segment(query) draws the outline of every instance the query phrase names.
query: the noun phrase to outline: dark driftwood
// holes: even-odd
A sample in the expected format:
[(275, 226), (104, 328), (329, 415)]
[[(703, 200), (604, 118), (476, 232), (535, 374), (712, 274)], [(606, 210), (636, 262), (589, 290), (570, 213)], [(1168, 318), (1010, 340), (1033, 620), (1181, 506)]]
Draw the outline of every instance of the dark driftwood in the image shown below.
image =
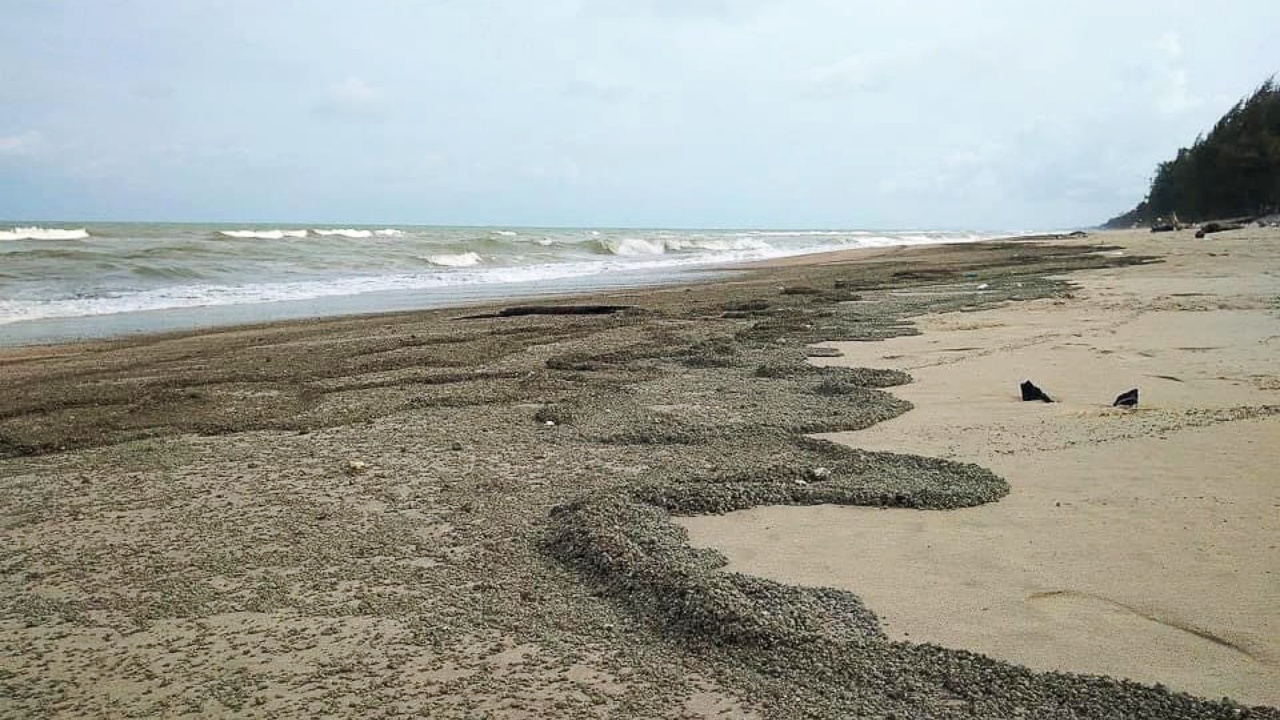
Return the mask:
[(541, 305), (537, 306), (516, 306), (504, 308), (492, 313), (487, 313), (464, 316), (455, 319), (463, 320), (512, 317), (531, 315), (604, 315), (616, 313), (637, 307), (632, 305)]
[(1243, 229), (1245, 225), (1233, 222), (1211, 222), (1202, 225), (1196, 234), (1196, 238), (1203, 238), (1205, 235), (1220, 232)]

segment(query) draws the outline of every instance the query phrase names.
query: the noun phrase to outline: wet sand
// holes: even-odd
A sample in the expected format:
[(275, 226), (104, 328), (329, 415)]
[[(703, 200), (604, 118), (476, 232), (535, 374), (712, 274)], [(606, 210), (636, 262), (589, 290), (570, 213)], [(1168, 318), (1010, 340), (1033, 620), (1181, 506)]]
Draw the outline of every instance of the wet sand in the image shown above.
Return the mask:
[[(833, 343), (843, 356), (813, 359), (820, 364), (905, 369), (915, 381), (891, 391), (915, 405), (912, 411), (867, 429), (824, 436), (858, 448), (912, 453), (980, 464), (1008, 479), (1013, 491), (998, 503), (943, 512), (842, 507), (760, 507), (727, 515), (682, 518), (695, 546), (715, 547), (730, 557), (729, 569), (795, 584), (845, 588), (858, 594), (881, 617), (889, 637), (969, 649), (1040, 669), (1109, 674), (1212, 697), (1224, 695), (1259, 704), (1280, 704), (1280, 332), (1280, 245), (1273, 230), (1195, 238), (1189, 232), (1167, 235), (1120, 233), (1108, 237), (1131, 253), (1159, 253), (1167, 258), (1160, 264), (1077, 273), (1074, 298), (1035, 300), (995, 309), (917, 317), (922, 334), (874, 343)], [(1052, 404), (1020, 402), (1017, 383), (1030, 378), (1057, 401)], [(1109, 407), (1114, 396), (1139, 387), (1140, 405), (1131, 410)]]

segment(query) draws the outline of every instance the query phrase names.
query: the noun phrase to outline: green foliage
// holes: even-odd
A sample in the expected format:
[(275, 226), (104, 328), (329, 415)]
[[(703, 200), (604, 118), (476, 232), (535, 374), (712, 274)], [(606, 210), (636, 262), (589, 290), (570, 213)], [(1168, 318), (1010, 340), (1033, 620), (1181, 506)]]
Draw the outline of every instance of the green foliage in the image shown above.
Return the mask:
[(1169, 216), (1176, 212), (1180, 219), (1186, 221), (1253, 216), (1280, 211), (1280, 88), (1273, 77), (1231, 108), (1215, 125), (1208, 135), (1198, 137), (1191, 147), (1180, 149), (1174, 159), (1159, 164), (1146, 199), (1133, 210), (1110, 220), (1108, 226), (1121, 227)]

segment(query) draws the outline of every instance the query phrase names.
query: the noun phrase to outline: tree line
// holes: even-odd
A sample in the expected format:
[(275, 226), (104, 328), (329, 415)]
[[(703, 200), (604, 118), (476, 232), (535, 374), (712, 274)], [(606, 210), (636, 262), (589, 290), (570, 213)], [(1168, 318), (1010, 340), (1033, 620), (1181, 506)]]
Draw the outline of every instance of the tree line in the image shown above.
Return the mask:
[(1280, 88), (1272, 77), (1235, 105), (1217, 122), (1208, 134), (1199, 136), (1190, 148), (1181, 148), (1174, 159), (1159, 164), (1146, 198), (1132, 210), (1107, 221), (1106, 227), (1127, 227), (1176, 218), (1189, 222), (1217, 219), (1255, 217), (1280, 211)]

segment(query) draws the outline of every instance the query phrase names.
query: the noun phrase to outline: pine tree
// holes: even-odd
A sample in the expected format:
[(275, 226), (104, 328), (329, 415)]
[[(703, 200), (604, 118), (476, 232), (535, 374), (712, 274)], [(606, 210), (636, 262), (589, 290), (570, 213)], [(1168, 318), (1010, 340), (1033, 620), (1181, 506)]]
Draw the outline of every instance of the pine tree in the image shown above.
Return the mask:
[(1108, 227), (1123, 227), (1169, 217), (1175, 213), (1183, 220), (1195, 222), (1210, 219), (1249, 217), (1280, 212), (1280, 88), (1273, 77), (1265, 82), (1249, 96), (1235, 104), (1214, 126), (1209, 134), (1198, 137), (1190, 148), (1181, 148), (1174, 159), (1159, 164), (1146, 199), (1131, 211), (1108, 221)]

